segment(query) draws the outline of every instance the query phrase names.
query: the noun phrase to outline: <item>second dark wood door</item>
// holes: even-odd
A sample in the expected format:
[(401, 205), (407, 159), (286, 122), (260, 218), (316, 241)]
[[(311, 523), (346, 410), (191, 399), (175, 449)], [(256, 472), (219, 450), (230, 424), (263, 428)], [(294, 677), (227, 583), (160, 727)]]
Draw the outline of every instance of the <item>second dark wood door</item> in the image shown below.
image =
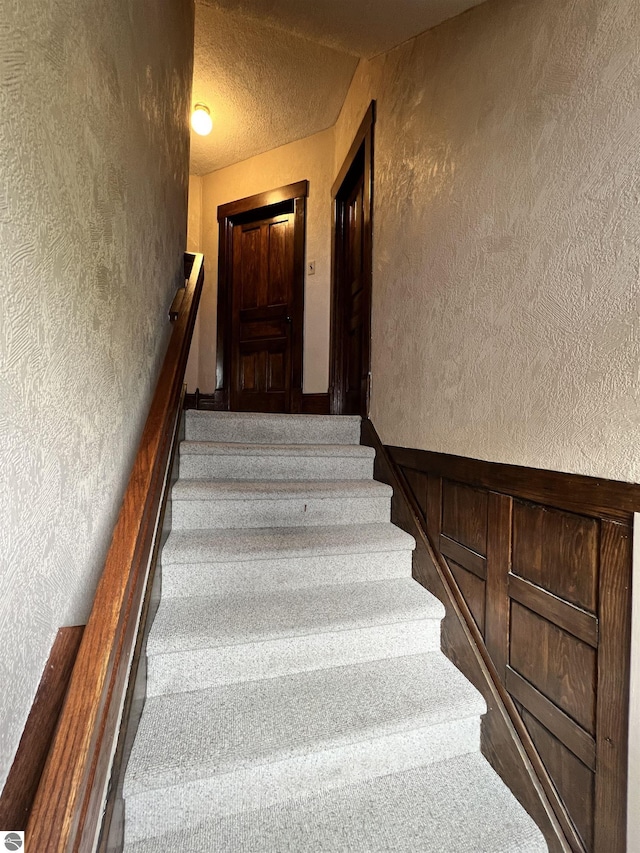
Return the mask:
[(330, 390), (331, 410), (332, 414), (358, 414), (368, 417), (371, 371), (372, 238), (373, 158), (373, 127), (375, 108), (372, 102), (332, 189), (334, 204), (332, 284), (332, 314), (330, 368)]
[(234, 224), (232, 239), (232, 270), (231, 409), (242, 411), (287, 412), (291, 409), (292, 345), (294, 302), (294, 213), (285, 213), (254, 218)]
[(367, 295), (365, 290), (367, 279), (365, 268), (365, 220), (364, 175), (359, 168), (354, 175), (353, 184), (348, 190), (342, 203), (343, 231), (342, 252), (339, 260), (344, 278), (343, 286), (345, 291), (344, 336), (345, 345), (344, 360), (345, 399), (344, 404), (344, 413), (360, 414), (367, 375), (364, 356), (365, 338), (366, 332), (365, 313), (368, 309)]

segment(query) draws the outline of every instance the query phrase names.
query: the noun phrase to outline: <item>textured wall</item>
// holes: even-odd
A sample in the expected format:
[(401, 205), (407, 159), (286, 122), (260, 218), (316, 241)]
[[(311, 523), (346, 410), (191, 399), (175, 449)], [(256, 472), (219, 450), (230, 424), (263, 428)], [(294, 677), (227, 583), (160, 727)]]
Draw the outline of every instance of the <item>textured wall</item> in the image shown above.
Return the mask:
[(2, 0), (0, 18), (0, 83), (2, 119), (0, 126), (0, 580), (0, 781), (3, 785), (57, 628), (85, 621), (167, 340), (166, 312), (182, 276), (188, 170), (188, 113), (192, 67), (193, 11), (189, 0), (52, 0)]
[(188, 209), (187, 232), (187, 252), (200, 252), (201, 248), (202, 208), (202, 178), (190, 174), (188, 188)]
[[(201, 252), (202, 208), (202, 179), (198, 176), (190, 175), (189, 180), (187, 235), (187, 252)], [(185, 376), (185, 381), (189, 393), (193, 393), (199, 385), (198, 369), (200, 329), (200, 310), (196, 319)], [(215, 259), (211, 260), (210, 266), (215, 268)], [(208, 267), (205, 271), (205, 279), (208, 274)]]
[(216, 384), (216, 334), (218, 234), (217, 207), (222, 204), (302, 180), (309, 180), (309, 196), (307, 206), (307, 260), (316, 260), (316, 274), (305, 281), (304, 374), (304, 389), (306, 393), (327, 392), (328, 382), (330, 270), (331, 186), (333, 176), (334, 142), (333, 128), (207, 175), (203, 179), (202, 206), (202, 244), (205, 257), (208, 261), (200, 313), (200, 342), (199, 379), (201, 391), (212, 392)]
[(640, 4), (632, 0), (491, 0), (465, 14), (371, 62), (361, 62), (336, 129), (336, 164), (341, 162), (371, 96), (377, 98), (375, 199), (372, 416), (385, 442), (532, 466), (635, 481), (640, 480), (640, 273)]

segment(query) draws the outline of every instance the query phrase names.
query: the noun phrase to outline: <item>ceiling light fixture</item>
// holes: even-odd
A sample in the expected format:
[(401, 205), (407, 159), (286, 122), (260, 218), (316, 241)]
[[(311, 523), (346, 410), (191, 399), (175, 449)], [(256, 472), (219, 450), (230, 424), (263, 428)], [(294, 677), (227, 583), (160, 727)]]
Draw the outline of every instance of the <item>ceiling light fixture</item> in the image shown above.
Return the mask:
[(204, 103), (196, 103), (191, 118), (191, 125), (194, 131), (200, 135), (205, 136), (212, 132), (213, 123), (209, 109)]

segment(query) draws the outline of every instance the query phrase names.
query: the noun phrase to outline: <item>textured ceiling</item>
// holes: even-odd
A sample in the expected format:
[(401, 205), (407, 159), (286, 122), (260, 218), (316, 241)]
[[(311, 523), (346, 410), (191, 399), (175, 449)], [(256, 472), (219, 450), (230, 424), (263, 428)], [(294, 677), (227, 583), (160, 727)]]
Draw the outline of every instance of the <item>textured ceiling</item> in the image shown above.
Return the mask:
[(261, 22), (237, 14), (197, 3), (193, 102), (202, 101), (209, 106), (214, 122), (213, 132), (207, 138), (191, 134), (191, 172), (201, 175), (329, 127), (337, 118), (357, 63), (357, 58), (281, 30), (266, 27)]
[(483, 0), (198, 0), (206, 5), (224, 10), (239, 12), (276, 29), (280, 29), (357, 56), (371, 58), (480, 3)]
[(206, 138), (191, 132), (191, 172), (199, 176), (322, 130), (335, 124), (359, 58), (374, 56), (475, 5), (483, 0), (197, 0), (193, 102), (204, 102), (210, 108), (214, 122), (213, 132)]

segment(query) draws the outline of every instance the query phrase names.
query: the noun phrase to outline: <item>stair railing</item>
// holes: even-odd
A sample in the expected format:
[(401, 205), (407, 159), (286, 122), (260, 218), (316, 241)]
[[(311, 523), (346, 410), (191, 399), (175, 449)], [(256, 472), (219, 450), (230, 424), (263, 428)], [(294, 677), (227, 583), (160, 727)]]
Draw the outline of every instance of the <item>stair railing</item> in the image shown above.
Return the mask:
[(185, 254), (186, 287), (179, 290), (169, 313), (174, 326), (97, 591), (70, 680), (68, 691), (27, 827), (25, 849), (46, 853), (89, 853), (95, 849), (100, 829), (132, 657), (138, 632), (144, 628), (139, 621), (170, 462), (181, 412), (182, 386), (204, 276), (203, 255)]

